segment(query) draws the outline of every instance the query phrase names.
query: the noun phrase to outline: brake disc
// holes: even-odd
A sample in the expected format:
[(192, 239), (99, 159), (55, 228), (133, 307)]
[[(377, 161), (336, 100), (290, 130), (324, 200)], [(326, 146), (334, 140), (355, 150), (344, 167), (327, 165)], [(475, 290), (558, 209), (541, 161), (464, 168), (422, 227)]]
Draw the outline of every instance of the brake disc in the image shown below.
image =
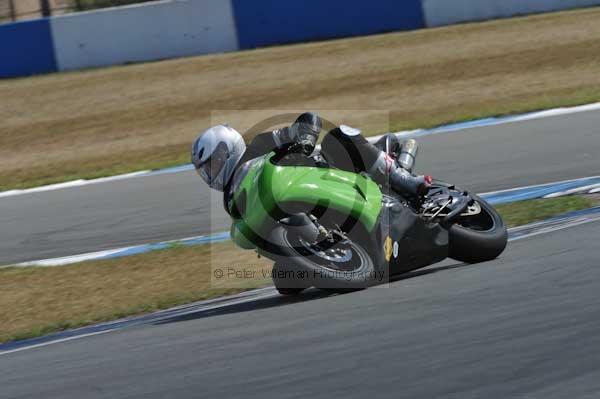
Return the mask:
[[(431, 204), (426, 204), (426, 211), (421, 214), (425, 217), (433, 218), (434, 217), (444, 217), (448, 215), (452, 210), (452, 205), (445, 209), (440, 212), (440, 205), (429, 203)], [(472, 216), (476, 215), (480, 213), (482, 209), (480, 205), (477, 201), (473, 201), (461, 215), (462, 216)], [(436, 202), (437, 202), (441, 199), (438, 198)]]

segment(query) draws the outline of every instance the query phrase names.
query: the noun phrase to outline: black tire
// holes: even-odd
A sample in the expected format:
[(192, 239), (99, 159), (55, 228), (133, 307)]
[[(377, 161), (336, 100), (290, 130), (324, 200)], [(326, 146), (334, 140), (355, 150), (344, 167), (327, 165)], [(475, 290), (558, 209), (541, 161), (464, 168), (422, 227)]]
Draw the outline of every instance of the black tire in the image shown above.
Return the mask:
[(286, 268), (277, 263), (273, 265), (272, 279), (275, 287), (280, 294), (286, 296), (295, 296), (301, 294), (301, 292), (310, 287), (310, 285), (306, 285), (306, 282), (296, 280), (292, 280), (286, 279), (280, 277)]
[(354, 241), (349, 240), (345, 244), (352, 253), (351, 259), (355, 266), (350, 270), (335, 269), (327, 266), (321, 257), (307, 251), (305, 247), (299, 246), (293, 231), (280, 226), (273, 230), (269, 238), (269, 252), (276, 261), (277, 269), (280, 273), (279, 277), (274, 276), (274, 283), (284, 288), (307, 288), (311, 286), (326, 290), (356, 290), (365, 288), (374, 284), (377, 276), (374, 264), (366, 249)]
[(508, 236), (506, 227), (501, 217), (495, 209), (484, 200), (475, 195), (470, 194), (480, 205), (482, 210), (480, 215), (468, 217), (460, 218), (453, 224), (449, 230), (449, 257), (462, 262), (471, 263), (476, 263), (483, 262), (495, 259), (503, 252), (507, 245)]
[(284, 296), (296, 296), (301, 294), (304, 289), (300, 288), (278, 288), (276, 287), (279, 293), (280, 294)]

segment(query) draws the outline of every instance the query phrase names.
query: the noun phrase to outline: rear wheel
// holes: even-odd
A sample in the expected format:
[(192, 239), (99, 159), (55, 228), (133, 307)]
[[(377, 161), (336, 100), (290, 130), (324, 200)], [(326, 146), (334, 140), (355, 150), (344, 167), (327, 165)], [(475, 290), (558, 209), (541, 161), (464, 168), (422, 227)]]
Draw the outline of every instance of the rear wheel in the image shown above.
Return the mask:
[(468, 263), (475, 263), (487, 261), (497, 258), (506, 248), (508, 236), (506, 227), (501, 217), (495, 209), (484, 200), (475, 195), (471, 195), (481, 208), (481, 212), (476, 215), (459, 217), (449, 230), (449, 235), (450, 257), (456, 260)]

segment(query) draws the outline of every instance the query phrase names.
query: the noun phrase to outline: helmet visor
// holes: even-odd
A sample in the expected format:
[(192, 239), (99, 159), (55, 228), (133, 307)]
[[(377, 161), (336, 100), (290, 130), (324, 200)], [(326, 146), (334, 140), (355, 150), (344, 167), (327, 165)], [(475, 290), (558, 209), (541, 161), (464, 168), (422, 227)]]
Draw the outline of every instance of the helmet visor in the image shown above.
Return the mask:
[(209, 158), (198, 166), (197, 171), (200, 176), (210, 185), (212, 184), (214, 180), (218, 177), (224, 167), (226, 162), (229, 157), (229, 153), (226, 143), (220, 142)]

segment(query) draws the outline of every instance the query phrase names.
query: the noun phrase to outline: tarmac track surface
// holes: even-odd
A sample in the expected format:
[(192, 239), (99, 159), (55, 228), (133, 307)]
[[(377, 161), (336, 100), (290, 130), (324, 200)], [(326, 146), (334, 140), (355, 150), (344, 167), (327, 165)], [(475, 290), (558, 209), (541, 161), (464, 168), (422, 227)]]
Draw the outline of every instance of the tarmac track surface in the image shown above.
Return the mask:
[[(194, 172), (187, 172), (138, 178), (0, 199), (0, 265), (70, 255), (150, 242), (181, 238), (228, 230), (229, 219), (223, 210), (221, 196), (209, 191)], [(434, 176), (476, 192), (482, 192), (550, 182), (600, 174), (599, 142), (600, 111), (589, 111), (574, 114), (480, 128), (420, 138), (421, 149), (417, 164), (417, 172)]]
[(296, 299), (277, 297), (190, 315), (158, 324), (142, 326), (0, 356), (0, 398), (253, 398), (333, 397), (352, 398), (545, 398), (597, 398), (600, 393), (600, 311), (597, 303), (600, 286), (599, 245), (600, 223), (596, 222), (513, 242), (499, 260), (476, 265), (448, 263), (418, 271), (388, 286), (332, 297), (314, 290)]

